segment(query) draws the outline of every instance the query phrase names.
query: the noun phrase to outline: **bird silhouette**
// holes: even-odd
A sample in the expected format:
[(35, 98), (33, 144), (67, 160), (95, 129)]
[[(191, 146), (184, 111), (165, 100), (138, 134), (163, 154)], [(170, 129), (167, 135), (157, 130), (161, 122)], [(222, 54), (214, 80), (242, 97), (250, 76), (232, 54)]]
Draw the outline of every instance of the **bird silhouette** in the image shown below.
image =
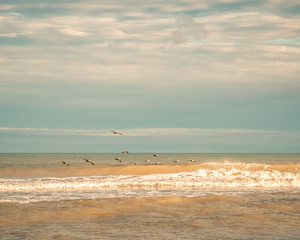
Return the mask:
[(93, 161), (92, 161), (88, 159), (84, 159), (85, 161), (93, 165), (94, 165)]
[(69, 167), (70, 166), (68, 162), (63, 161), (61, 162)]
[(111, 132), (115, 135), (124, 135), (120, 132), (112, 131), (109, 132)]

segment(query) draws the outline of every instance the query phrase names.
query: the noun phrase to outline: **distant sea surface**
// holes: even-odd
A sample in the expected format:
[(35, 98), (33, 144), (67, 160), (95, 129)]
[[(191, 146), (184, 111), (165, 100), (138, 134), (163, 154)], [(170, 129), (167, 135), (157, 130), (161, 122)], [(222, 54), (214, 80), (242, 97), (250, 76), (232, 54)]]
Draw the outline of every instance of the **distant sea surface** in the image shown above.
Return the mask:
[[(169, 154), (163, 153), (156, 157), (152, 154), (117, 154), (0, 154), (0, 240), (22, 239), (43, 240), (54, 239), (58, 240), (105, 239), (232, 239), (252, 239), (289, 240), (300, 239), (300, 154)], [(94, 165), (84, 160), (89, 159)]]

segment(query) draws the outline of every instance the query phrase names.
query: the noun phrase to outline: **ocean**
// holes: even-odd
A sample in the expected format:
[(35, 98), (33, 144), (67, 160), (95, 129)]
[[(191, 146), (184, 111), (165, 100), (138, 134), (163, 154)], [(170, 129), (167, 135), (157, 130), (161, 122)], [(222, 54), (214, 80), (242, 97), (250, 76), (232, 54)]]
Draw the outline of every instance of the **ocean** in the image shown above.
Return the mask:
[(154, 239), (213, 239), (248, 240), (252, 239), (289, 240), (300, 239), (300, 154), (171, 154), (163, 153), (156, 157), (152, 154), (119, 154), (0, 154), (0, 240), (40, 240), (123, 239)]

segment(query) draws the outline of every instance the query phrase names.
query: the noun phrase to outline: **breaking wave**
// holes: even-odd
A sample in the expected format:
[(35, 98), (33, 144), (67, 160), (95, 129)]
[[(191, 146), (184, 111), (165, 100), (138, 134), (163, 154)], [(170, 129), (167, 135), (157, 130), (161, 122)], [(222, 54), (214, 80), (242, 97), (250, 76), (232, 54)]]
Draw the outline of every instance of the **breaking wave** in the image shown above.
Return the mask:
[[(84, 176), (76, 177), (64, 177), (24, 178), (20, 179), (2, 178), (0, 181), (0, 191), (57, 191), (94, 190), (108, 188), (118, 189), (135, 188), (172, 188), (176, 189), (181, 188), (189, 188), (242, 187), (264, 187), (268, 188), (281, 187), (300, 187), (300, 175), (297, 166), (273, 166), (268, 165), (262, 166), (245, 165), (242, 168), (241, 165), (233, 164), (229, 164), (206, 164), (205, 168), (201, 168), (195, 171), (187, 172), (138, 175), (133, 175), (129, 174), (125, 175)], [(294, 171), (287, 171), (288, 168)]]

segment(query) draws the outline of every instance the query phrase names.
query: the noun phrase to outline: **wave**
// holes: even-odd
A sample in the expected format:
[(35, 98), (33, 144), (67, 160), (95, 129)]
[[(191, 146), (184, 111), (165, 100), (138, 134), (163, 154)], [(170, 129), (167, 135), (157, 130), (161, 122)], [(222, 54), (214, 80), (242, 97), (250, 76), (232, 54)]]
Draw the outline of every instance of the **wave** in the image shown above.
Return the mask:
[[(70, 169), (72, 172), (71, 176), (66, 176), (65, 171), (62, 175), (66, 177), (56, 177), (4, 178), (0, 179), (0, 191), (6, 191), (10, 192), (14, 191), (82, 191), (112, 189), (188, 189), (225, 187), (236, 188), (246, 188), (261, 187), (268, 188), (291, 187), (300, 187), (300, 179), (299, 164), (255, 164), (233, 163), (202, 163), (204, 164), (180, 165), (172, 166), (168, 165), (164, 166), (129, 166), (101, 168), (91, 170), (81, 169)], [(77, 176), (73, 173), (82, 174), (82, 176)], [(85, 174), (95, 174), (91, 176)]]

